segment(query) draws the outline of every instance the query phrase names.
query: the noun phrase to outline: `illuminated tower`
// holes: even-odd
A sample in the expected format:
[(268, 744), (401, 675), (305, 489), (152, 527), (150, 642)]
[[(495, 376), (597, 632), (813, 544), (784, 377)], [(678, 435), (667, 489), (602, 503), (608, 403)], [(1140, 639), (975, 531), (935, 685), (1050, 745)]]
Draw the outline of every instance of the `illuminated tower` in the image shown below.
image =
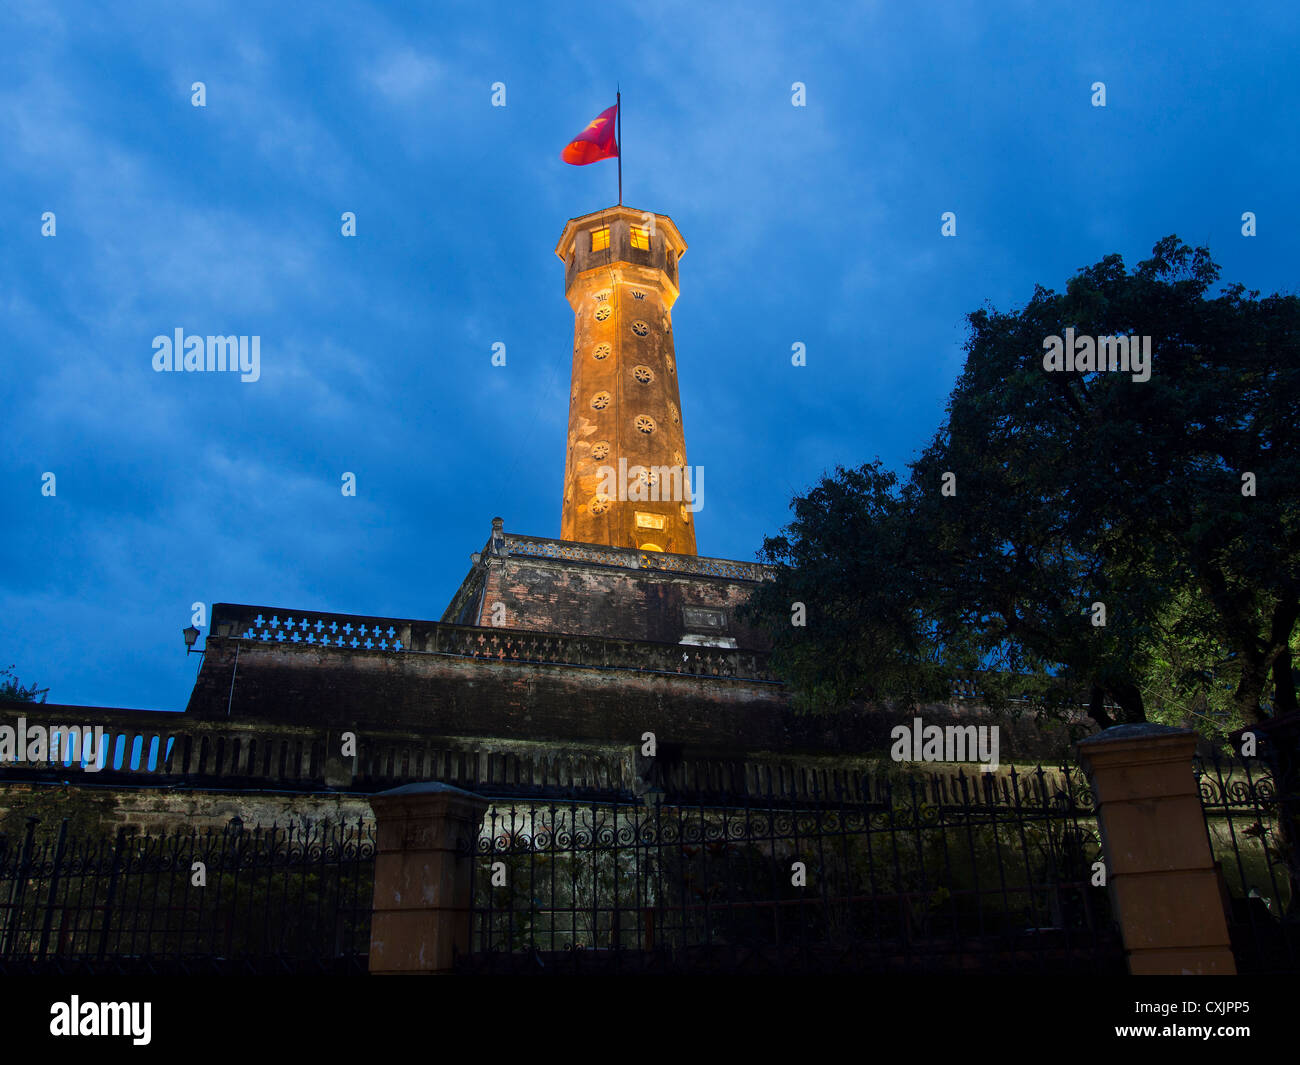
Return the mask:
[(682, 554), (696, 554), (694, 515), (688, 505), (691, 499), (671, 324), (671, 309), (678, 295), (678, 260), (687, 247), (671, 218), (619, 206), (568, 221), (555, 252), (565, 264), (566, 296), (575, 313), (574, 340), (561, 539)]

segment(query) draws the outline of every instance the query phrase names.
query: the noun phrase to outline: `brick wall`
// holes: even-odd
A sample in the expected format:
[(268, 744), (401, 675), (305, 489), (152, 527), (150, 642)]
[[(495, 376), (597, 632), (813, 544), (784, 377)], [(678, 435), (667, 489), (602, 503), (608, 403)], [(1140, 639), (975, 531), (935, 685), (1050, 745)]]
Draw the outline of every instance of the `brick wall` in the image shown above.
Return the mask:
[[(763, 632), (738, 622), (735, 611), (751, 595), (751, 582), (644, 570), (625, 570), (564, 561), (517, 557), (483, 558), (487, 584), (478, 619), (469, 623), (492, 626), (494, 603), (504, 605), (503, 627), (672, 643), (680, 643), (684, 636), (731, 638), (739, 648), (768, 651), (770, 643)], [(721, 625), (709, 624), (715, 617)]]

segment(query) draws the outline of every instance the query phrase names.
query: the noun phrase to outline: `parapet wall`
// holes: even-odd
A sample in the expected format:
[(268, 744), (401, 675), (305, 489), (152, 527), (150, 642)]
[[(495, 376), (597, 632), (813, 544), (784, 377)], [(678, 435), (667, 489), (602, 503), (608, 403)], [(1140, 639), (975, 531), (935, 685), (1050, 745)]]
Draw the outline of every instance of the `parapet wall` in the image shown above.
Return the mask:
[(772, 568), (755, 563), (594, 545), (498, 533), (473, 558), (473, 567), (441, 618), (444, 623), (676, 644), (727, 646), (756, 651), (770, 650), (770, 639), (759, 629), (738, 621), (737, 611), (761, 581), (771, 578)]

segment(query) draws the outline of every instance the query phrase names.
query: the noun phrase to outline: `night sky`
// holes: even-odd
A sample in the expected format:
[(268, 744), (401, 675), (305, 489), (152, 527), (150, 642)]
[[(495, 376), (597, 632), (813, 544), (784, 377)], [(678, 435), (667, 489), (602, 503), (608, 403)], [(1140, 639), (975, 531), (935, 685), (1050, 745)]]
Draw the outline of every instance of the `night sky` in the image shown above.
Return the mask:
[[(353, 6), (79, 5), (13, 2), (0, 9), (0, 307), (3, 335), (0, 567), (0, 662), (60, 702), (183, 710), (198, 664), (180, 638), (196, 600), (436, 620), (501, 514), (509, 532), (559, 536), (573, 319), (554, 248), (566, 221), (616, 202), (616, 164), (568, 167), (559, 151), (623, 89), (624, 202), (673, 217), (688, 244), (673, 321), (689, 462), (706, 470), (699, 553), (746, 560), (787, 521), (789, 500), (835, 466), (880, 459), (901, 471), (937, 430), (962, 361), (966, 314), (987, 303), (1007, 310), (1112, 252), (1134, 265), (1165, 234), (1208, 246), (1229, 280), (1268, 292), (1295, 290), (1300, 6), (1208, 3), (607, 4)], [(260, 336), (260, 377), (153, 371), (153, 337), (188, 333)], [(1256, 212), (1258, 236), (1241, 235), (1244, 211)], [(943, 212), (956, 212), (957, 236), (941, 236)], [(356, 237), (340, 234), (345, 211), (356, 212)], [(791, 366), (792, 344), (806, 345), (807, 366)], [(343, 473), (356, 473), (356, 497), (340, 493)], [(1093, 106), (1093, 82), (1105, 82), (1106, 107)], [(490, 364), (496, 342), (506, 344), (507, 366)], [(493, 107), (493, 83), (504, 83), (506, 107)], [(43, 213), (54, 212), (56, 235), (42, 236)], [(56, 496), (42, 495), (44, 473), (56, 474)], [(207, 106), (190, 103), (201, 80)]]

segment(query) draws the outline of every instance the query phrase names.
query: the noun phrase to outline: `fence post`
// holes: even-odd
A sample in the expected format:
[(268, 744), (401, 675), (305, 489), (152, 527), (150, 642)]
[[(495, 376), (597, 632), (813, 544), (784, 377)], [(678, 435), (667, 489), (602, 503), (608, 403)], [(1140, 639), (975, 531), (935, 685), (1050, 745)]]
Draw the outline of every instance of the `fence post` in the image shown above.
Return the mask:
[(461, 841), (477, 842), (483, 815), (491, 803), (482, 797), (447, 784), (430, 782), (402, 786), (370, 797), (376, 820), (376, 857), (369, 968), (371, 974), (433, 974), (450, 972), (455, 953), (468, 951), (473, 858), (460, 852)]
[(1219, 885), (1192, 763), (1196, 732), (1152, 724), (1130, 724), (1113, 727), (1078, 743), (1078, 751), (1096, 800), (1111, 900), (1121, 927), (1130, 973), (1135, 974), (1236, 974)]

